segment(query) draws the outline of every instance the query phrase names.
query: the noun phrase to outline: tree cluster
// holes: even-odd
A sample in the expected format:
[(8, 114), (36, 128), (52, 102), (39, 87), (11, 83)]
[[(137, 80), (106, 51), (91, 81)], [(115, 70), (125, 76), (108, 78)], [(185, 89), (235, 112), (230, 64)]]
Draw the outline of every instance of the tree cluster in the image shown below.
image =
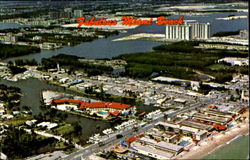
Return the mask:
[(5, 59), (7, 58), (20, 56), (27, 55), (33, 53), (35, 53), (40, 52), (40, 48), (29, 46), (16, 45), (8, 44), (0, 44), (0, 59)]

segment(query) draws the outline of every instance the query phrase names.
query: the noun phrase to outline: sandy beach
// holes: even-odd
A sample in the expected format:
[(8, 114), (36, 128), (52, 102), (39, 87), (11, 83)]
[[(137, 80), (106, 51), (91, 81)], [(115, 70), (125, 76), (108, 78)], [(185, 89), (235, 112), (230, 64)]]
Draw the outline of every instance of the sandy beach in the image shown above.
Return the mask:
[(244, 123), (239, 125), (241, 126), (240, 128), (236, 127), (234, 127), (225, 132), (225, 134), (221, 133), (218, 134), (212, 137), (211, 136), (205, 141), (201, 142), (201, 144), (192, 148), (191, 149), (191, 150), (183, 155), (180, 155), (175, 158), (178, 159), (200, 159), (210, 153), (214, 151), (227, 143), (234, 139), (238, 136), (241, 135), (245, 135), (249, 134), (249, 125), (248, 123)]
[(117, 41), (130, 40), (134, 40), (142, 38), (161, 38), (161, 39), (165, 38), (165, 34), (161, 34), (147, 33), (137, 33), (139, 34), (135, 34), (120, 38), (112, 40), (113, 41)]

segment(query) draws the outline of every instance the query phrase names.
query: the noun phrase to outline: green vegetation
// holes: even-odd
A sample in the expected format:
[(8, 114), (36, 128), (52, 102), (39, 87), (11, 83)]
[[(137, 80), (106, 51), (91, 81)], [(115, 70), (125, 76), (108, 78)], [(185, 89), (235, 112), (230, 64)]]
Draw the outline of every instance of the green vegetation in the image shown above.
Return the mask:
[(4, 124), (13, 126), (17, 127), (22, 125), (27, 121), (32, 119), (34, 118), (30, 115), (26, 115), (20, 114), (18, 115), (17, 115), (12, 119), (3, 121)]
[(106, 151), (108, 152), (103, 153), (102, 152), (99, 156), (106, 159), (118, 159), (117, 154), (115, 152), (111, 151)]
[(34, 53), (40, 52), (40, 48), (29, 46), (14, 45), (10, 44), (0, 44), (0, 59), (5, 59), (5, 58), (21, 56), (29, 54)]
[(228, 32), (218, 32), (212, 35), (215, 36), (219, 37), (228, 36), (235, 35), (239, 35), (239, 31), (232, 31)]
[[(36, 33), (38, 32), (32, 33), (32, 31), (31, 29), (31, 33), (26, 34), (18, 39), (18, 41), (26, 42), (41, 43), (47, 42), (52, 43), (60, 44), (65, 45), (69, 45), (73, 46), (79, 44), (83, 42), (89, 42), (94, 40), (98, 38), (98, 36), (102, 36), (107, 37), (111, 35), (116, 35), (120, 32), (116, 31), (110, 31), (112, 32), (104, 31), (94, 30), (93, 33), (94, 34), (89, 36), (83, 35), (64, 34), (46, 33)], [(43, 39), (35, 41), (33, 39), (34, 35), (35, 36), (39, 36)], [(44, 27), (40, 27), (38, 28), (42, 28)]]
[[(17, 59), (19, 60), (15, 60), (15, 64), (19, 66), (29, 65), (30, 66), (37, 66), (38, 64), (36, 60), (34, 59), (30, 60), (26, 59), (22, 60), (24, 59)], [(11, 63), (10, 61), (9, 64)]]
[(58, 63), (62, 66), (67, 66), (74, 70), (82, 70), (88, 74), (89, 76), (98, 75), (105, 73), (109, 73), (113, 71), (113, 69), (112, 67), (100, 65), (88, 63), (89, 62), (81, 62), (78, 60), (80, 57), (68, 55), (63, 54), (59, 54), (59, 55), (51, 57), (52, 58), (43, 58), (42, 61), (43, 68), (41, 69), (45, 69), (56, 68), (57, 63)]
[(65, 124), (53, 130), (52, 132), (57, 133), (59, 134), (57, 135), (68, 135), (72, 133), (73, 131), (74, 133), (74, 127), (70, 124)]
[(41, 43), (45, 42), (54, 43), (65, 45), (68, 45), (69, 42), (71, 46), (79, 44), (82, 42), (89, 42), (97, 38), (96, 36), (74, 36), (70, 34), (59, 34), (43, 33), (28, 33), (30, 34), (26, 34), (18, 39), (20, 41), (26, 42), (30, 42), (34, 40), (31, 39), (35, 36), (41, 36), (42, 38), (42, 40), (36, 41), (33, 42)]
[(25, 72), (27, 69), (25, 68), (20, 67), (12, 65), (10, 65), (9, 68), (11, 71), (13, 75)]
[[(80, 139), (82, 134), (82, 128), (78, 122), (70, 123), (72, 124), (66, 123), (64, 123), (65, 120), (68, 116), (68, 114), (64, 112), (62, 112), (52, 108), (46, 108), (45, 114), (44, 112), (43, 114), (41, 113), (39, 114), (34, 116), (34, 119), (38, 120), (38, 124), (40, 122), (46, 121), (55, 122), (56, 119), (57, 121), (56, 123), (59, 125), (58, 127), (47, 132), (54, 135), (58, 135), (63, 137), (71, 142), (80, 143)], [(43, 128), (38, 128), (38, 130), (43, 130)], [(61, 122), (63, 123), (58, 123), (58, 120)], [(43, 108), (46, 106), (40, 106)], [(72, 146), (68, 145), (66, 146), (70, 147)]]
[(45, 138), (32, 133), (31, 134), (21, 129), (16, 129), (16, 128), (12, 126), (6, 131), (5, 135), (1, 141), (1, 145), (0, 150), (7, 155), (9, 159), (18, 159), (27, 157), (32, 155), (44, 153), (49, 152), (56, 150), (55, 145), (56, 147), (56, 140), (53, 138)]
[(222, 68), (216, 70), (213, 65), (220, 59), (228, 56), (233, 57), (246, 57), (248, 56), (247, 52), (234, 51), (220, 50), (204, 50), (194, 47), (199, 45), (200, 42), (186, 42), (182, 41), (167, 45), (163, 45), (155, 47), (153, 52), (126, 54), (118, 56), (117, 58), (126, 60), (128, 64), (126, 67), (126, 71), (123, 76), (128, 76), (136, 78), (147, 78), (151, 76), (151, 74), (155, 72), (160, 74), (161, 76), (165, 76), (184, 79), (188, 79), (198, 81), (202, 80), (199, 73), (207, 74), (215, 77), (215, 82), (221, 83), (232, 80), (232, 74), (236, 72), (246, 74), (247, 72), (247, 67), (237, 67), (229, 66)]
[(5, 19), (20, 18), (26, 18), (37, 17), (43, 15), (44, 15), (49, 12), (45, 10), (36, 10), (38, 11), (28, 12), (22, 13), (11, 15), (1, 15), (0, 17), (0, 21), (4, 20)]
[(14, 109), (19, 105), (21, 96), (21, 92), (20, 88), (9, 86), (11, 87), (5, 86), (7, 85), (0, 84), (0, 101), (3, 101), (5, 104), (8, 110), (9, 109)]

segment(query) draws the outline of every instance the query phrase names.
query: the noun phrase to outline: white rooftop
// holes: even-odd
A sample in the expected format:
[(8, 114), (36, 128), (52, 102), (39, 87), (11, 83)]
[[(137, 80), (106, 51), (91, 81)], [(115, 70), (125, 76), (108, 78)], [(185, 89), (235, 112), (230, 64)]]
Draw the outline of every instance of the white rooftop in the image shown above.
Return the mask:
[(158, 146), (159, 147), (168, 149), (176, 152), (180, 151), (183, 147), (184, 146), (180, 146), (175, 144), (169, 143), (162, 141), (157, 143), (157, 142), (151, 139), (144, 137), (139, 140), (142, 141), (146, 143), (153, 144), (154, 146)]

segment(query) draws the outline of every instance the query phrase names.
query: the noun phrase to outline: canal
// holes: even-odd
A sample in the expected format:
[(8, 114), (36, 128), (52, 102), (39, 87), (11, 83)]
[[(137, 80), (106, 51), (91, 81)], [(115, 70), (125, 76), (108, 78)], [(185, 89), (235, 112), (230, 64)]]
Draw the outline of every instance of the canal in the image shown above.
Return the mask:
[[(112, 41), (112, 40), (133, 34), (138, 33), (160, 33), (164, 34), (165, 30), (164, 26), (153, 25), (149, 26), (141, 26), (137, 28), (130, 30), (126, 33), (121, 33), (116, 36), (111, 36), (105, 39), (98, 39), (93, 41), (80, 44), (72, 47), (66, 46), (60, 49), (54, 50), (43, 50), (39, 53), (13, 58), (7, 59), (3, 61), (8, 62), (9, 60), (24, 59), (35, 59), (40, 62), (42, 58), (47, 58), (61, 53), (83, 57), (90, 58), (111, 58), (118, 55), (126, 53), (130, 53), (151, 51), (153, 47), (162, 44), (163, 42), (146, 41), (140, 40), (118, 41)], [(53, 90), (72, 94), (82, 96), (78, 93), (69, 91), (65, 91), (63, 87), (48, 84), (40, 80), (34, 79), (21, 80), (17, 82), (11, 82), (6, 80), (0, 79), (0, 84), (4, 84), (10, 86), (20, 87), (24, 95), (21, 100), (21, 106), (27, 105), (31, 107), (34, 115), (45, 112), (40, 107), (41, 104), (40, 99), (40, 95), (42, 90)], [(216, 20), (216, 18), (225, 17), (232, 14), (237, 15), (248, 15), (248, 13), (242, 12), (232, 13), (214, 13), (205, 15), (189, 16), (184, 16), (184, 19), (189, 20), (197, 20), (198, 22), (205, 23), (210, 22), (212, 30), (211, 32), (212, 34), (217, 32), (226, 31), (235, 31), (241, 29), (248, 29), (248, 19), (238, 19), (227, 21), (220, 20)], [(88, 138), (88, 137), (105, 129), (112, 127), (113, 124), (105, 121), (97, 120), (81, 117), (74, 115), (69, 114), (65, 121), (70, 123), (78, 121), (82, 127), (83, 134), (81, 138), (85, 142)], [(0, 23), (0, 29), (15, 28), (23, 27), (22, 26), (15, 24), (4, 23)], [(150, 111), (156, 109), (152, 107), (146, 106), (141, 106), (141, 111)], [(168, 17), (170, 19), (176, 18), (182, 15), (176, 15)], [(95, 127), (97, 126), (101, 128)]]

